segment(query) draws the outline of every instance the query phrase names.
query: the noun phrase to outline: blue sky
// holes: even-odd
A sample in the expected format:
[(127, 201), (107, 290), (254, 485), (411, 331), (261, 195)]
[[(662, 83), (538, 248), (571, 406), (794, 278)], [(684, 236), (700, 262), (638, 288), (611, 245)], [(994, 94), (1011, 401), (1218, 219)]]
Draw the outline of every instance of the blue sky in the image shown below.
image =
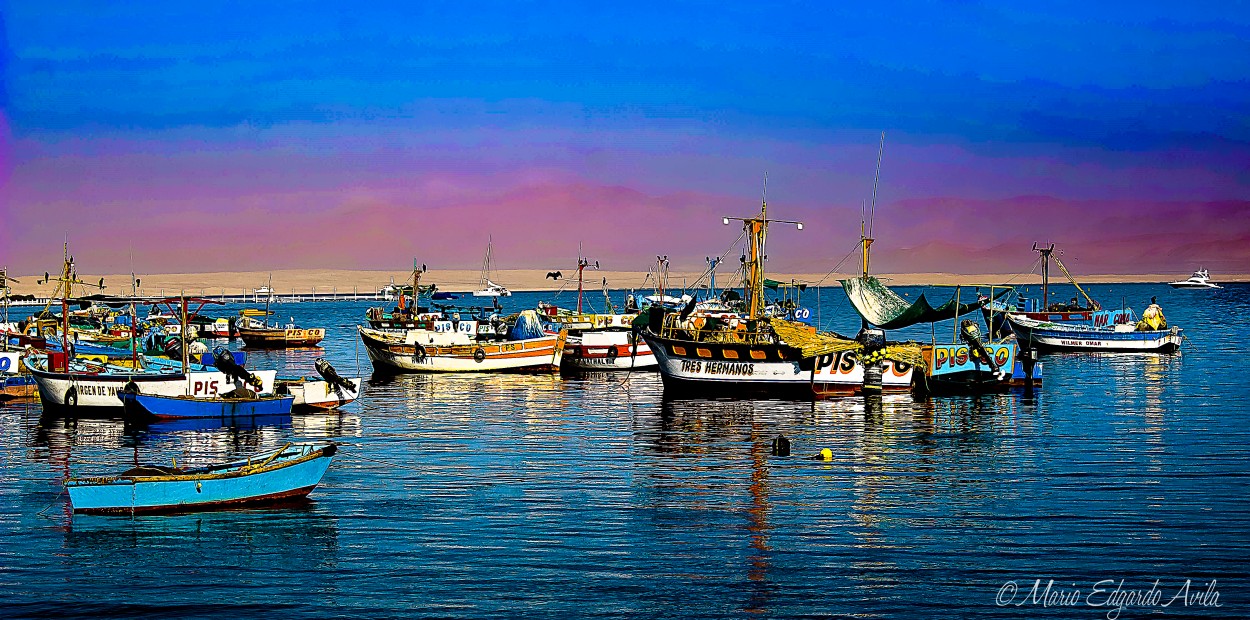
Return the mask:
[[(101, 211), (86, 192), (56, 194), (57, 174), (129, 176), (99, 190), (146, 200), (170, 200), (169, 192), (147, 197), (144, 186), (194, 187), (182, 159), (205, 153), (271, 153), (275, 171), (243, 195), (288, 194), (333, 178), (341, 198), (322, 196), (321, 210), (333, 210), (347, 191), (376, 184), (377, 158), (446, 173), (495, 173), (548, 182), (624, 185), (652, 197), (690, 191), (717, 198), (755, 196), (764, 172), (773, 169), (779, 195), (807, 205), (829, 200), (855, 212), (865, 196), (879, 131), (888, 131), (890, 155), (902, 153), (883, 199), (959, 198), (1004, 200), (1040, 194), (1063, 200), (1247, 200), (1250, 149), (1250, 12), (1245, 3), (1049, 3), (1042, 7), (1002, 3), (930, 2), (829, 6), (824, 3), (700, 3), (571, 7), (564, 3), (382, 3), (351, 7), (327, 3), (219, 3), (210, 7), (117, 3), (4, 2), (3, 112), (11, 137), (4, 146), (11, 177), (5, 207), (23, 215), (53, 205), (84, 212)], [(360, 171), (358, 176), (306, 178), (279, 170), (282, 158), (314, 158), (332, 169)], [(129, 171), (111, 170), (110, 157), (161, 152), (163, 160)], [(213, 174), (247, 178), (250, 169), (222, 165)], [(501, 195), (533, 181), (512, 179), (496, 188)], [(23, 231), (41, 243), (63, 233)]]

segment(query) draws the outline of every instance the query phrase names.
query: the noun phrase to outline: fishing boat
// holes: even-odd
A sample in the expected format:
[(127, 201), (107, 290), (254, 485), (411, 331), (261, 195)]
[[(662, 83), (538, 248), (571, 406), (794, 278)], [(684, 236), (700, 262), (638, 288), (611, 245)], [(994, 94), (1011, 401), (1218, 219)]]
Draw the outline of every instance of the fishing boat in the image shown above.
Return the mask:
[[(377, 329), (432, 329), (431, 322), (442, 317), (440, 312), (431, 312), (429, 307), (420, 306), (421, 295), (426, 293), (433, 301), (437, 287), (433, 285), (424, 286), (420, 285), (420, 278), (427, 271), (425, 263), (418, 266), (414, 258), (411, 287), (405, 286), (397, 286), (393, 283), (387, 287), (396, 300), (395, 308), (389, 310), (384, 307), (371, 307), (366, 310), (366, 319), (370, 327)], [(417, 291), (416, 295), (411, 293)]]
[(296, 411), (311, 411), (331, 410), (355, 401), (359, 396), (362, 385), (360, 377), (344, 378), (323, 358), (318, 358), (315, 362), (314, 366), (322, 380), (303, 378), (293, 380), (287, 379), (278, 379), (275, 385), (275, 393), (281, 395), (293, 396), (292, 409)]
[(504, 336), (499, 336), (489, 323), (483, 325), (477, 320), (439, 320), (432, 323), (433, 329), (382, 330), (358, 326), (360, 337), (376, 370), (387, 372), (417, 372), (426, 373), (559, 370), (567, 336), (567, 329), (555, 334), (544, 332), (536, 311), (526, 310), (520, 314)]
[(1200, 289), (1204, 288), (1209, 289), (1219, 289), (1224, 288), (1210, 281), (1210, 276), (1208, 271), (1202, 268), (1195, 272), (1186, 280), (1170, 282), (1169, 285), (1174, 288), (1183, 289)]
[[(638, 311), (623, 313), (616, 312), (607, 294), (606, 277), (603, 281), (603, 294), (606, 313), (583, 313), (584, 289), (583, 271), (592, 264), (588, 259), (579, 255), (577, 266), (578, 280), (576, 309), (566, 309), (540, 302), (538, 312), (547, 320), (568, 330), (568, 336), (561, 364), (562, 370), (587, 371), (650, 369), (656, 366), (655, 356), (633, 328), (633, 321), (639, 317)], [(594, 267), (598, 270), (598, 261), (594, 261)]]
[[(1042, 283), (1042, 299), (1028, 299), (1017, 291), (1000, 299), (989, 300), (982, 308), (982, 312), (992, 335), (1007, 335), (1010, 329), (1006, 322), (1006, 314), (1020, 315), (1036, 321), (1104, 327), (1131, 323), (1135, 321), (1131, 308), (1105, 308), (1092, 298), (1076, 280), (1058, 256), (1053, 256), (1055, 245), (1039, 247), (1035, 242), (1032, 250), (1038, 253)], [(1068, 302), (1052, 302), (1050, 294), (1050, 264), (1052, 260), (1084, 300), (1084, 304), (1075, 296)]]
[(115, 514), (172, 513), (272, 504), (304, 498), (318, 485), (338, 449), (335, 443), (300, 443), (285, 445), (278, 449), (233, 462), (208, 467), (188, 469), (149, 465), (136, 467), (114, 476), (71, 478), (65, 482), (72, 508), (75, 513)]
[(311, 347), (317, 346), (325, 337), (325, 328), (299, 328), (292, 322), (284, 326), (271, 326), (264, 322), (253, 320), (241, 320), (237, 323), (239, 337), (247, 348), (288, 348)]
[(20, 351), (12, 351), (10, 347), (19, 346), (22, 339), (11, 335), (19, 331), (15, 325), (9, 323), (10, 288), (7, 283), (19, 281), (8, 276), (7, 268), (0, 269), (0, 307), (3, 313), (0, 317), (0, 401), (16, 399), (28, 399), (34, 397), (37, 393), (33, 378), (29, 373), (24, 371)]
[(33, 378), (29, 372), (24, 372), (21, 357), (23, 353), (16, 351), (0, 351), (0, 401), (15, 399), (28, 399), (37, 396), (37, 389)]
[(227, 420), (237, 418), (291, 414), (294, 399), (291, 395), (257, 396), (253, 393), (242, 397), (219, 395), (209, 398), (198, 398), (187, 396), (162, 396), (123, 389), (117, 394), (126, 413), (133, 415), (149, 415), (159, 418), (207, 418)]
[[(103, 413), (123, 407), (118, 395), (123, 389), (149, 395), (208, 398), (249, 386), (260, 394), (272, 394), (276, 371), (247, 372), (230, 364), (235, 364), (234, 356), (223, 355), (215, 359), (215, 366), (191, 364), (189, 347), (180, 347), (180, 360), (175, 368), (174, 362), (140, 358), (136, 347), (133, 343), (130, 363), (123, 365), (75, 358), (67, 353), (73, 343), (62, 341), (62, 350), (26, 356), (22, 362), (36, 383), (44, 409), (67, 409), (76, 415)], [(195, 298), (179, 298), (180, 309), (185, 318), (188, 302), (196, 302)], [(67, 261), (66, 277), (72, 263)], [(184, 326), (188, 323), (184, 320), (179, 323)]]
[(480, 289), (472, 293), (474, 297), (500, 297), (511, 296), (511, 291), (504, 286), (494, 283), (491, 279), (494, 270), (493, 257), (493, 240), (488, 236), (488, 244), (486, 253), (483, 264), (479, 285)]
[(1058, 323), (1033, 319), (1021, 315), (1009, 314), (1007, 319), (1019, 342), (1041, 351), (1158, 352), (1176, 352), (1182, 344), (1182, 329), (1174, 326), (1166, 329), (1139, 329), (1137, 325), (1130, 324), (1104, 327)]
[[(654, 353), (666, 394), (713, 398), (723, 397), (810, 398), (856, 394), (864, 391), (863, 344), (835, 333), (818, 331), (811, 326), (777, 317), (765, 317), (764, 247), (770, 223), (792, 224), (802, 231), (802, 222), (769, 219), (766, 202), (762, 202), (759, 215), (747, 218), (723, 218), (723, 223), (741, 221), (750, 247), (744, 259), (746, 316), (703, 316), (693, 313), (697, 302), (692, 298), (680, 312), (669, 312), (660, 305), (650, 307), (642, 336)], [(908, 392), (919, 355), (917, 348), (896, 345), (882, 356), (881, 391)]]

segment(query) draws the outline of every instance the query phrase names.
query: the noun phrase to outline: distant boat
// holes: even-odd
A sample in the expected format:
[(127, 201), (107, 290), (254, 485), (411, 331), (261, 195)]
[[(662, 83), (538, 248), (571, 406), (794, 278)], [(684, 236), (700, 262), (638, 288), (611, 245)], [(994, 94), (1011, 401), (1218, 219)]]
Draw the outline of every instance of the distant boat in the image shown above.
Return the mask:
[(1210, 288), (1219, 289), (1223, 287), (1211, 282), (1209, 274), (1206, 269), (1200, 269), (1192, 274), (1187, 280), (1170, 282), (1171, 287), (1181, 289), (1191, 289)]
[(185, 396), (166, 396), (140, 393), (123, 389), (117, 395), (127, 413), (134, 414), (145, 414), (161, 418), (197, 418), (228, 419), (287, 414), (291, 413), (294, 397), (289, 395), (281, 396), (256, 396), (248, 398), (231, 398), (219, 396), (211, 398), (197, 398)]
[(474, 297), (496, 297), (511, 296), (511, 291), (505, 287), (495, 283), (490, 279), (493, 271), (493, 240), (488, 237), (488, 245), (483, 264), (479, 286), (482, 288), (472, 293)]
[(337, 450), (336, 444), (301, 444), (286, 444), (278, 449), (226, 464), (192, 469), (148, 465), (134, 468), (113, 476), (68, 479), (66, 486), (74, 513), (119, 514), (186, 512), (278, 503), (306, 497), (319, 483)]
[(24, 399), (36, 397), (38, 393), (32, 376), (27, 372), (23, 372), (21, 360), (21, 352), (0, 351), (0, 401), (11, 399)]

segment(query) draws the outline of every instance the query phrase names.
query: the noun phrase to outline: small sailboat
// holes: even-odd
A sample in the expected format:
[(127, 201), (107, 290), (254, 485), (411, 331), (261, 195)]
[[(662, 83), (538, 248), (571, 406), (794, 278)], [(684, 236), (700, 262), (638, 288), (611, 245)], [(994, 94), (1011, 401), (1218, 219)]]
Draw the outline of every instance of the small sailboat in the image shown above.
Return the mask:
[(490, 279), (493, 273), (494, 268), (493, 263), (493, 240), (488, 236), (488, 245), (482, 268), (481, 277), (479, 285), (481, 288), (472, 294), (476, 297), (500, 297), (511, 296), (511, 291), (505, 287), (495, 283)]
[(1186, 280), (1170, 282), (1169, 285), (1174, 288), (1183, 289), (1195, 289), (1210, 288), (1219, 289), (1223, 287), (1210, 281), (1210, 277), (1209, 272), (1205, 269), (1201, 268), (1195, 272)]
[(226, 464), (192, 469), (148, 465), (133, 468), (115, 476), (72, 478), (65, 483), (75, 513), (113, 514), (170, 513), (273, 504), (306, 497), (319, 483), (337, 451), (337, 444), (289, 443), (280, 448)]

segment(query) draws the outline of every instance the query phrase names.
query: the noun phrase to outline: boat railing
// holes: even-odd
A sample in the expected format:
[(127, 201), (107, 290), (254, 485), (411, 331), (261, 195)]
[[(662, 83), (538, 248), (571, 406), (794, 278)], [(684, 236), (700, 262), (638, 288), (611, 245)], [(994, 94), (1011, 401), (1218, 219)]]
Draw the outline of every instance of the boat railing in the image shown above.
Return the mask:
[(775, 334), (768, 330), (764, 322), (759, 322), (753, 330), (749, 328), (748, 321), (743, 319), (732, 319), (728, 320), (697, 316), (682, 319), (676, 314), (669, 314), (664, 317), (659, 336), (666, 338), (699, 342), (759, 345), (778, 343)]

